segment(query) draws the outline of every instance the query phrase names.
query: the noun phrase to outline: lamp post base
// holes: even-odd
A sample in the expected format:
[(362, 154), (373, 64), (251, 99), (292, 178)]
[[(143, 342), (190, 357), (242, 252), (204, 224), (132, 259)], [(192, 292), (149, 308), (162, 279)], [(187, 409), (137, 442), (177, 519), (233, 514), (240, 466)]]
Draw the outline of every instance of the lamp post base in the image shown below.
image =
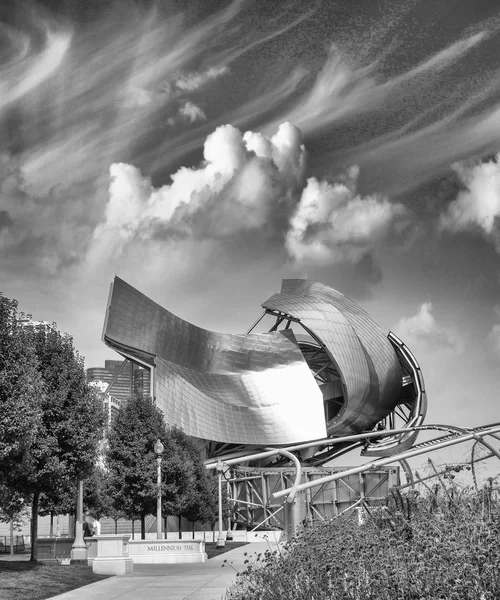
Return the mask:
[(216, 548), (220, 548), (225, 547), (225, 540), (221, 538), (219, 538), (216, 543)]
[(71, 562), (84, 562), (86, 565), (88, 557), (88, 553), (86, 545), (82, 546), (84, 547), (75, 547), (74, 545), (71, 551)]

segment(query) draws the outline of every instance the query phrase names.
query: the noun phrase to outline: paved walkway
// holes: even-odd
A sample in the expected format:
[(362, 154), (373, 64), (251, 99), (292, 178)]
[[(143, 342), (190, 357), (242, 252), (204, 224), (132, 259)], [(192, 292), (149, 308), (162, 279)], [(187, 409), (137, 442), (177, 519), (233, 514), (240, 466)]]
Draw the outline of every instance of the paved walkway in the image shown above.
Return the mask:
[[(134, 565), (134, 573), (123, 576), (116, 576), (55, 596), (50, 600), (149, 600), (159, 597), (163, 600), (220, 600), (229, 586), (236, 580), (236, 572), (245, 569), (244, 561), (248, 558), (245, 554), (263, 553), (270, 548), (267, 543), (252, 543), (227, 552), (211, 559), (204, 563), (192, 564), (152, 565)], [(226, 559), (233, 567), (226, 565), (222, 566)], [(271, 545), (273, 551), (277, 546)]]

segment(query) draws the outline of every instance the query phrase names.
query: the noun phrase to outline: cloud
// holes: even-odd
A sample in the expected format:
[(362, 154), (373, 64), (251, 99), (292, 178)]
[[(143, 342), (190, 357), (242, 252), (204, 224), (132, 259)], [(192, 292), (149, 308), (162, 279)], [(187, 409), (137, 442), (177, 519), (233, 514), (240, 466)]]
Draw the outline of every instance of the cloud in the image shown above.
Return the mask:
[(85, 194), (85, 189), (77, 185), (72, 188), (62, 189), (53, 188), (48, 194), (40, 195), (26, 180), (17, 158), (5, 153), (0, 156), (0, 193), (2, 200), (2, 210), (0, 210), (0, 268), (3, 272), (14, 275), (21, 273), (25, 276), (33, 275), (50, 276), (58, 274), (64, 269), (80, 261), (95, 226), (92, 215), (87, 211), (85, 205), (77, 200), (80, 194)]
[(305, 132), (309, 132), (332, 123), (341, 117), (358, 110), (362, 103), (366, 102), (374, 83), (373, 79), (368, 76), (373, 69), (373, 65), (366, 67), (357, 66), (350, 61), (337, 46), (332, 45), (324, 65), (317, 75), (311, 89), (282, 117), (295, 123)]
[(489, 340), (497, 357), (500, 358), (500, 323), (496, 323), (492, 328), (489, 335)]
[[(178, 135), (170, 136), (160, 141), (158, 146), (151, 150), (144, 156), (144, 160), (149, 164), (153, 170), (165, 168), (165, 158), (175, 154), (176, 159), (203, 146), (206, 138), (214, 129), (214, 127), (229, 123), (241, 129), (249, 123), (259, 118), (264, 111), (275, 110), (300, 87), (305, 80), (308, 71), (300, 67), (296, 67), (283, 80), (263, 93), (259, 94), (222, 115), (202, 124), (198, 123), (198, 127), (185, 131)], [(261, 132), (271, 136), (279, 125), (277, 123), (271, 127), (267, 126), (262, 128)], [(172, 117), (167, 120), (167, 124), (171, 126), (176, 124), (176, 117)]]
[(194, 104), (190, 101), (184, 101), (180, 106), (176, 115), (172, 116), (167, 119), (167, 125), (171, 127), (175, 126), (181, 122), (188, 122), (192, 124), (198, 121), (206, 121), (207, 119), (205, 114), (203, 110), (198, 106)]
[(393, 77), (385, 78), (378, 71), (382, 59), (377, 59), (366, 65), (360, 65), (338, 46), (333, 43), (323, 66), (319, 71), (312, 86), (301, 98), (292, 109), (282, 116), (288, 120), (292, 121), (306, 133), (325, 127), (347, 116), (380, 109), (384, 103), (400, 96), (402, 86), (412, 87), (412, 95), (418, 94), (418, 88), (422, 86), (422, 76), (430, 77), (434, 74), (438, 75), (487, 38), (487, 32), (483, 31), (457, 41), (430, 56), (419, 64), (404, 72)]
[(261, 261), (297, 271), (336, 266), (351, 272), (351, 279), (363, 279), (369, 286), (380, 281), (381, 273), (373, 255), (383, 245), (404, 235), (413, 217), (404, 207), (379, 196), (362, 197), (357, 193), (356, 185), (359, 169), (353, 168), (336, 183), (306, 177), (306, 151), (299, 128), (284, 122), (272, 136), (250, 131), (243, 133), (232, 125), (219, 126), (204, 143), (204, 161), (197, 167), (182, 167), (172, 174), (170, 184), (157, 187), (133, 165), (115, 162), (110, 169), (109, 199), (105, 207), (104, 219), (94, 231), (87, 256), (87, 263), (92, 270), (103, 264), (131, 263), (140, 256), (142, 263), (164, 265), (170, 276), (181, 268), (186, 278), (217, 272), (222, 264), (226, 271)]
[(435, 352), (439, 351), (452, 352), (460, 355), (464, 350), (464, 343), (460, 336), (452, 329), (443, 327), (438, 324), (433, 314), (433, 307), (431, 302), (425, 302), (421, 306), (417, 314), (410, 317), (403, 317), (395, 326), (394, 331), (410, 348), (414, 347), (420, 347), (427, 351)]
[[(1, 110), (21, 98), (25, 101), (22, 112), (23, 124), (23, 169), (29, 182), (47, 191), (51, 183), (90, 182), (105, 174), (110, 164), (132, 154), (139, 155), (146, 150), (137, 150), (139, 140), (157, 134), (159, 120), (164, 118), (162, 113), (171, 102), (176, 106), (181, 92), (193, 89), (227, 72), (232, 59), (227, 50), (240, 51), (248, 40), (236, 37), (239, 28), (236, 24), (242, 5), (241, 0), (235, 0), (223, 9), (198, 22), (187, 24), (180, 14), (163, 18), (159, 17), (158, 9), (144, 10), (137, 5), (128, 7), (125, 20), (122, 8), (117, 3), (103, 8), (99, 20), (87, 27), (77, 26), (72, 34), (70, 25), (54, 19), (46, 12), (31, 11), (27, 2), (25, 20), (15, 28), (0, 31), (4, 59), (0, 67), (0, 118), (4, 116)], [(177, 158), (178, 135), (173, 135), (168, 153), (161, 152), (163, 160)], [(253, 29), (245, 36), (260, 40)], [(198, 72), (191, 71), (194, 62), (201, 64)], [(69, 159), (72, 164), (68, 167), (62, 167)]]
[[(358, 163), (375, 188), (389, 195), (395, 195), (411, 189), (448, 168), (450, 164), (474, 153), (478, 154), (498, 149), (498, 138), (500, 134), (500, 105), (498, 101), (499, 72), (496, 66), (479, 70), (473, 66), (480, 61), (488, 66), (488, 41), (498, 34), (498, 25), (485, 24), (470, 35), (465, 35), (436, 50), (416, 54), (425, 54), (420, 61), (411, 63), (400, 73), (394, 67), (399, 64), (409, 64), (397, 57), (398, 50), (404, 55), (409, 52), (403, 40), (393, 39), (391, 44), (367, 54), (352, 36), (343, 44), (332, 45), (323, 65), (292, 106), (281, 112), (277, 119), (286, 119), (296, 124), (308, 136), (327, 130), (332, 135), (321, 134), (322, 156), (318, 163), (326, 170), (333, 164)], [(380, 32), (370, 28), (370, 39), (384, 39), (388, 29), (382, 24)], [(438, 38), (429, 39), (429, 48), (435, 48)], [(277, 121), (273, 119), (269, 124), (272, 128)]]
[[(495, 323), (492, 327), (489, 333), (488, 338), (490, 344), (496, 356), (500, 359), (500, 323)], [(498, 320), (500, 317), (500, 305), (494, 306), (494, 311)]]
[[(124, 10), (120, 3), (99, 7), (99, 17), (90, 24), (53, 17), (46, 11), (31, 10), (27, 1), (23, 20), (14, 28), (4, 28), (0, 33), (3, 55), (0, 72), (0, 119), (10, 117), (3, 109), (22, 97), (22, 135), (15, 140), (21, 145), (23, 171), (28, 182), (46, 193), (55, 182), (65, 187), (75, 182), (89, 184), (106, 178), (110, 164), (124, 161), (166, 169), (170, 163), (178, 164), (182, 153), (201, 148), (206, 137), (218, 124), (246, 122), (285, 100), (303, 77), (304, 69), (296, 69), (273, 81), (272, 85), (245, 93), (245, 103), (235, 102), (229, 90), (220, 93), (228, 102), (214, 104), (220, 112), (206, 129), (196, 100), (185, 96), (221, 79), (228, 80), (232, 62), (261, 44), (283, 34), (307, 17), (299, 2), (289, 3), (286, 8), (274, 7), (264, 25), (252, 19), (252, 10), (242, 0), (234, 0), (223, 8), (200, 20), (193, 20), (191, 14), (174, 14), (163, 6), (147, 10), (136, 3)], [(185, 128), (178, 128), (162, 140), (158, 134), (160, 127), (177, 109), (182, 100), (184, 118), (194, 125), (186, 135)], [(220, 118), (226, 110), (235, 117)]]
[(182, 167), (171, 176), (172, 183), (155, 189), (148, 178), (143, 176), (137, 168), (126, 164), (113, 164), (110, 169), (111, 181), (104, 222), (94, 232), (94, 255), (110, 254), (116, 256), (130, 240), (139, 239), (144, 242), (155, 239), (173, 240), (186, 239), (228, 239), (249, 231), (259, 231), (261, 236), (282, 237), (302, 185), (305, 166), (305, 151), (299, 131), (292, 124), (286, 123), (281, 125), (274, 136), (267, 138), (257, 133), (248, 132), (243, 135), (239, 130), (230, 125), (221, 126), (208, 136), (204, 145), (204, 163), (198, 168)]
[(456, 199), (450, 204), (445, 212), (440, 217), (440, 229), (455, 233), (464, 231), (477, 230), (481, 231), (483, 235), (495, 245), (497, 252), (500, 252), (500, 231), (498, 225), (498, 219), (500, 215), (500, 167), (499, 163), (500, 155), (496, 155), (495, 159), (470, 167), (460, 164), (455, 165), (455, 169), (466, 189), (459, 192)]
[(40, 15), (36, 22), (37, 33), (43, 40), (42, 47), (38, 50), (32, 50), (32, 45), (27, 35), (19, 36), (14, 30), (2, 28), (2, 32), (9, 42), (11, 53), (1, 69), (2, 79), (0, 86), (0, 109), (20, 99), (38, 87), (57, 71), (69, 49), (72, 35), (70, 31), (57, 28)]
[(211, 81), (229, 72), (227, 65), (220, 65), (222, 66), (211, 67), (205, 71), (200, 73), (189, 73), (179, 76), (175, 81), (175, 86), (183, 92), (196, 90)]
[(303, 191), (296, 211), (291, 220), (286, 239), (286, 246), (289, 253), (295, 260), (303, 264), (328, 264), (344, 262), (358, 262), (392, 234), (402, 231), (411, 221), (411, 215), (403, 205), (391, 202), (386, 198), (378, 196), (361, 197), (357, 194), (356, 185), (359, 169), (353, 168), (345, 182), (333, 184), (313, 178), (308, 179), (307, 185)]
[(206, 115), (200, 107), (195, 105), (191, 102), (187, 100), (184, 105), (179, 108), (179, 114), (185, 119), (192, 123), (198, 120), (206, 120)]
[(170, 94), (169, 86), (164, 86), (166, 87), (162, 90), (153, 91), (138, 87), (129, 87), (123, 94), (123, 105), (127, 108), (143, 108), (155, 106), (156, 107), (163, 105), (168, 101)]

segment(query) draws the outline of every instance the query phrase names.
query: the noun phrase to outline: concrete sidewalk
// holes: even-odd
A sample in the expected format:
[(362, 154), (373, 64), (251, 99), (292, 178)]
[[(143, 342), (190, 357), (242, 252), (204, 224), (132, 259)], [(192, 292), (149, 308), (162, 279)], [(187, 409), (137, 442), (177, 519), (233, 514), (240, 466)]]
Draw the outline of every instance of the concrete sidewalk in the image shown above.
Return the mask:
[[(134, 573), (124, 576), (116, 576), (55, 596), (50, 600), (150, 600), (154, 597), (160, 597), (164, 600), (220, 600), (229, 586), (236, 580), (236, 572), (245, 569), (244, 561), (255, 554), (263, 553), (270, 548), (269, 543), (252, 543), (227, 552), (211, 559), (204, 563), (192, 564), (152, 565), (134, 565)], [(277, 546), (273, 543), (270, 549), (275, 550)], [(233, 566), (223, 565), (225, 560)]]

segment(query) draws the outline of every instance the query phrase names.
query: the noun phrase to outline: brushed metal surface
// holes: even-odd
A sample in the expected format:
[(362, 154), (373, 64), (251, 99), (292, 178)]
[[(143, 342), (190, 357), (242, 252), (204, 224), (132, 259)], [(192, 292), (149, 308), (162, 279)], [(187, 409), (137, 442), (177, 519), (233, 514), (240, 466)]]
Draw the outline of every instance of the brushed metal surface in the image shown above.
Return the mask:
[(342, 382), (345, 387), (343, 408), (327, 426), (328, 434), (333, 435), (355, 433), (374, 425), (394, 408), (400, 395), (402, 375), (396, 353), (385, 335), (366, 312), (339, 292), (320, 283), (297, 279), (283, 280), (281, 292), (272, 296), (261, 305), (268, 311), (286, 313), (314, 332), (324, 344), (333, 362), (337, 365)]
[(118, 351), (123, 350), (130, 354), (139, 353), (143, 360), (146, 354), (155, 365), (156, 400), (168, 423), (182, 427), (187, 434), (207, 439), (231, 443), (258, 444), (285, 444), (324, 437), (326, 433), (322, 395), (306, 363), (291, 331), (244, 335), (215, 333), (198, 327), (174, 315), (116, 276), (112, 286), (103, 336), (106, 343)]
[[(287, 315), (304, 327), (306, 335), (283, 329), (266, 333), (232, 334), (216, 333), (196, 326), (176, 316), (116, 276), (111, 288), (103, 335), (104, 342), (125, 356), (131, 356), (155, 367), (155, 396), (158, 407), (164, 412), (167, 423), (182, 427), (187, 434), (209, 440), (232, 444), (263, 445), (284, 445), (369, 430), (392, 411), (400, 399), (403, 373), (395, 350), (385, 335), (366, 312), (339, 292), (322, 284), (305, 280), (283, 280), (281, 292), (272, 296), (261, 305), (269, 313), (279, 316)], [(317, 381), (305, 359), (305, 345), (322, 345), (326, 361), (331, 360), (330, 380), (322, 383)], [(331, 420), (326, 424), (324, 404), (329, 397), (340, 398), (342, 406), (337, 414), (331, 413)]]

